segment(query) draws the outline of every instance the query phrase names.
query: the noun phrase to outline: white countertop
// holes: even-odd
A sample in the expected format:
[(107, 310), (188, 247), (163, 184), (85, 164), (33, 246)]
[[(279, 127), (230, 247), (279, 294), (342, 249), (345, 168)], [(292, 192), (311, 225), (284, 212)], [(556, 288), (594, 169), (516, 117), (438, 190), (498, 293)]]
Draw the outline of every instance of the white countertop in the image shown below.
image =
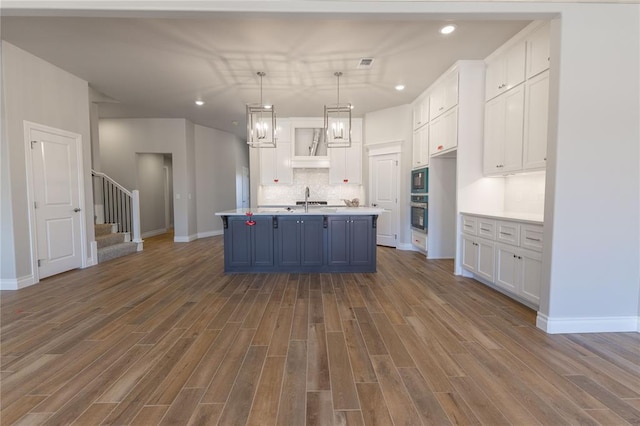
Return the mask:
[(537, 214), (516, 213), (512, 212), (497, 212), (485, 213), (465, 211), (459, 213), (466, 215), (483, 217), (500, 220), (511, 220), (528, 223), (539, 225), (543, 225), (544, 222), (543, 215)]
[(243, 216), (251, 212), (254, 216), (291, 215), (378, 215), (384, 212), (384, 209), (373, 207), (338, 207), (316, 206), (309, 206), (308, 212), (305, 212), (303, 205), (289, 208), (289, 210), (285, 207), (269, 207), (247, 208), (229, 210), (215, 213), (216, 216)]

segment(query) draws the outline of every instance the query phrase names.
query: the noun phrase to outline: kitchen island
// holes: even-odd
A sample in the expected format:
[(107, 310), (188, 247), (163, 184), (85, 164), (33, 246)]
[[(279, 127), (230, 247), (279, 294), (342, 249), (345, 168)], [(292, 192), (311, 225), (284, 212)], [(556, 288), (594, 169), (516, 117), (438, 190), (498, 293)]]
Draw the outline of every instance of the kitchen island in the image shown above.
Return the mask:
[(215, 213), (223, 219), (224, 237), (224, 270), (228, 273), (271, 272), (290, 272), (301, 273), (324, 272), (376, 272), (376, 237), (377, 217), (384, 209), (365, 207), (316, 207), (292, 206), (282, 207), (231, 210)]

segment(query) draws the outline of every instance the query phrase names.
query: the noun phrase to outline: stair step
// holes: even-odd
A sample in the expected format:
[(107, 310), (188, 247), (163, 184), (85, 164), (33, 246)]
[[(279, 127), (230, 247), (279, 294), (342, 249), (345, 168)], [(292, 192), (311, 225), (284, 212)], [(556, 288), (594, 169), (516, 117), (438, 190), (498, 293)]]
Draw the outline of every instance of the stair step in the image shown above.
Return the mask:
[(102, 248), (98, 249), (98, 263), (100, 263), (133, 253), (137, 252), (137, 243), (131, 242), (125, 242), (117, 244), (112, 245)]
[(117, 230), (117, 226), (115, 230), (114, 231), (114, 227), (117, 225), (115, 224), (108, 223), (104, 224), (95, 224), (94, 227), (94, 232), (96, 237), (113, 233)]
[(110, 233), (112, 234), (100, 235), (95, 237), (97, 244), (98, 249), (117, 244), (122, 243), (126, 241), (125, 234), (123, 233)]

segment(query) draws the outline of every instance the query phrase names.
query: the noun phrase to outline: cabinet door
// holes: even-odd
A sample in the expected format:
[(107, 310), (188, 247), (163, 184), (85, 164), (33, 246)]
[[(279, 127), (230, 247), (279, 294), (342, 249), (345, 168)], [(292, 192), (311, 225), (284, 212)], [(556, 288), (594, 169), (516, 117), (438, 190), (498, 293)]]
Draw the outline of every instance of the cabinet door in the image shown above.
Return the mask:
[(550, 60), (550, 25), (547, 23), (541, 27), (529, 36), (526, 41), (527, 47), (526, 57), (527, 65), (527, 78), (530, 78), (548, 69)]
[(522, 250), (520, 254), (519, 261), (521, 265), (521, 295), (528, 300), (537, 304), (539, 304), (541, 285), (541, 274), (542, 270), (541, 253), (531, 252), (527, 250)]
[(256, 222), (254, 226), (247, 228), (251, 228), (252, 264), (256, 266), (274, 266), (274, 249), (273, 222), (273, 216), (254, 216), (253, 219)]
[(428, 122), (428, 116), (429, 98), (427, 97), (422, 99), (417, 100), (413, 107), (413, 129), (415, 130), (419, 128)]
[(351, 147), (345, 149), (345, 172), (341, 183), (352, 184), (362, 184), (362, 144), (360, 143), (353, 142)]
[(224, 252), (225, 263), (230, 267), (251, 266), (251, 226), (246, 225), (246, 221), (245, 217), (239, 216), (228, 216), (228, 228), (224, 230)]
[(431, 156), (453, 149), (457, 146), (457, 108), (453, 108), (430, 123), (429, 128), (429, 136), (430, 152)]
[(278, 227), (277, 231), (278, 235), (278, 264), (287, 266), (300, 264), (300, 240), (300, 216), (278, 216)]
[(548, 114), (549, 84), (549, 72), (546, 71), (527, 81), (525, 85), (526, 90), (525, 118), (524, 126), (523, 157), (523, 169), (529, 170), (538, 169), (544, 169), (546, 165)]
[(517, 255), (513, 247), (497, 244), (495, 252), (496, 256), (496, 273), (495, 284), (515, 294), (518, 294), (518, 285), (520, 270)]
[(454, 71), (443, 81), (444, 93), (444, 110), (446, 111), (450, 109), (458, 104), (458, 72)]
[(322, 216), (300, 216), (300, 263), (305, 266), (322, 266), (324, 259), (324, 235), (323, 220)]
[(524, 86), (520, 85), (504, 94), (505, 100), (505, 119), (504, 124), (505, 128), (503, 165), (500, 169), (504, 172), (520, 170), (522, 166), (523, 135), (524, 117)]
[(372, 250), (375, 246), (373, 239), (372, 217), (368, 216), (355, 216), (350, 218), (350, 230), (350, 240), (349, 244), (350, 252), (349, 256), (351, 265), (360, 265), (364, 266), (372, 264), (373, 256)]
[(476, 273), (478, 269), (478, 247), (475, 239), (469, 237), (463, 236), (462, 239), (462, 267), (466, 269), (471, 272)]
[(476, 243), (478, 256), (477, 263), (477, 274), (491, 282), (494, 282), (494, 274), (495, 258), (494, 254), (495, 250), (495, 246), (493, 242), (482, 239), (478, 239)]
[(495, 174), (522, 169), (522, 156), (524, 113), (524, 86), (521, 85), (487, 102), (485, 109), (485, 128), (483, 169), (485, 174)]
[(412, 167), (415, 168), (421, 167), (425, 167), (429, 165), (429, 125), (426, 125), (414, 132), (413, 137), (413, 150)]
[(349, 228), (349, 218), (340, 216), (329, 216), (328, 219), (327, 253), (329, 265), (349, 265), (349, 240), (348, 236)]
[(525, 78), (525, 58), (526, 46), (524, 40), (512, 46), (498, 56), (487, 62), (485, 93), (487, 100), (491, 99), (523, 82)]
[(276, 148), (260, 148), (260, 181), (261, 185), (291, 184), (293, 180), (293, 174), (290, 162), (291, 154), (291, 144), (288, 142), (277, 142)]

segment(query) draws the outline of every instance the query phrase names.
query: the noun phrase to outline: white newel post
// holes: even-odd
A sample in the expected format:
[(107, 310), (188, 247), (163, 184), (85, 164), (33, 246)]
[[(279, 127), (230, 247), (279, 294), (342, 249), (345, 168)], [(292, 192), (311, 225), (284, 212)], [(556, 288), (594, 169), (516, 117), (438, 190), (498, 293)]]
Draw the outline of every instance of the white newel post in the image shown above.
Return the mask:
[(139, 190), (132, 190), (132, 204), (133, 236), (133, 242), (138, 243), (138, 251), (142, 250), (143, 239), (142, 241), (141, 237), (140, 212), (140, 207)]

